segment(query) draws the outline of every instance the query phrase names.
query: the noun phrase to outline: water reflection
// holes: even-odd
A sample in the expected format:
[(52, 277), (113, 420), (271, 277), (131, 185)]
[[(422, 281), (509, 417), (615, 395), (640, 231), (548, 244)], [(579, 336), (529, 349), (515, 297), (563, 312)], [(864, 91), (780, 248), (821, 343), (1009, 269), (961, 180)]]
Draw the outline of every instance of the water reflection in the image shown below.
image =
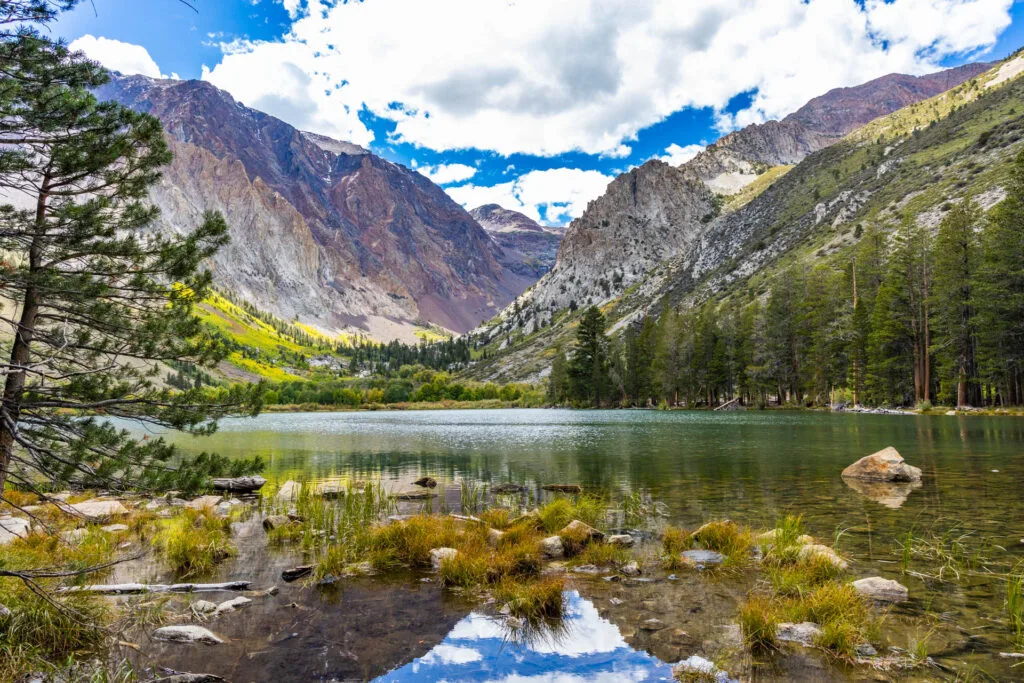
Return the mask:
[(444, 640), (425, 655), (377, 679), (392, 683), (403, 681), (486, 681), (510, 683), (556, 681), (560, 683), (610, 683), (614, 681), (672, 681), (671, 667), (653, 656), (630, 647), (615, 625), (600, 616), (596, 607), (574, 590), (566, 593), (566, 613), (558, 629), (534, 631), (524, 640), (503, 621), (473, 611), (456, 625)]

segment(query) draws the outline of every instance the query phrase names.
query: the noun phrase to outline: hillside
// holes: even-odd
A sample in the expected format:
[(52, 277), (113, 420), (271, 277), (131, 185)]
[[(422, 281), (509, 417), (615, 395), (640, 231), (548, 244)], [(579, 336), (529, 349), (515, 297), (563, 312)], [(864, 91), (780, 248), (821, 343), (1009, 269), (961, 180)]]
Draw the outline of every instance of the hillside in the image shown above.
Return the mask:
[[(828, 263), (847, 265), (863, 234), (874, 229), (887, 236), (906, 218), (933, 230), (950, 208), (970, 194), (984, 209), (992, 206), (1002, 198), (1010, 161), (1021, 146), (1020, 134), (1024, 127), (1024, 84), (1018, 78), (1024, 58), (1017, 56), (943, 94), (880, 118), (831, 146), (814, 153), (740, 205), (726, 204), (720, 215), (698, 227), (685, 227), (690, 236), (683, 248), (616, 293), (604, 297), (584, 285), (584, 297), (568, 289), (565, 296), (578, 296), (577, 308), (589, 303), (600, 304), (617, 332), (630, 322), (661, 310), (669, 303), (687, 305), (734, 295), (746, 301), (765, 295), (786, 268), (795, 264), (805, 268)], [(557, 279), (563, 258), (560, 252), (558, 267), (491, 325), (476, 333), (494, 353), (472, 370), (475, 376), (504, 378), (544, 376), (550, 364), (554, 345), (569, 344), (577, 316), (567, 305), (553, 307), (545, 283)], [(629, 211), (607, 216), (609, 222), (634, 220)]]
[(564, 234), (564, 229), (542, 226), (522, 213), (506, 209), (496, 204), (487, 204), (471, 210), (470, 214), (484, 229), (501, 250), (500, 263), (511, 271), (523, 276), (536, 279), (548, 272), (554, 264), (560, 243)]
[(365, 334), (377, 339), (416, 340), (416, 327), (433, 324), (454, 331), (465, 331), (502, 308), (534, 280), (502, 266), (503, 252), (471, 216), (424, 176), (351, 144), (299, 131), (278, 119), (236, 103), (230, 95), (205, 82), (160, 80), (136, 76), (116, 77), (97, 94), (158, 116), (165, 128), (175, 157), (151, 197), (162, 212), (158, 230), (185, 230), (197, 223), (204, 210), (221, 210), (230, 225), (232, 242), (212, 259), (217, 286), (284, 319), (295, 319), (332, 333)]

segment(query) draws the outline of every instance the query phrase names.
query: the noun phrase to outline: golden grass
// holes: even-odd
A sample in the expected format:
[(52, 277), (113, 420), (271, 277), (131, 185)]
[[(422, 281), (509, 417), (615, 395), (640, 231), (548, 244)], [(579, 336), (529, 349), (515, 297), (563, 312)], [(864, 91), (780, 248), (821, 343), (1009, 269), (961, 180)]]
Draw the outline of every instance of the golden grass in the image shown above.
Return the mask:
[(164, 555), (174, 573), (183, 578), (208, 574), (218, 563), (235, 554), (236, 550), (230, 539), (230, 521), (225, 518), (218, 518), (209, 510), (194, 510), (186, 509), (180, 516), (166, 521), (153, 540), (154, 547)]

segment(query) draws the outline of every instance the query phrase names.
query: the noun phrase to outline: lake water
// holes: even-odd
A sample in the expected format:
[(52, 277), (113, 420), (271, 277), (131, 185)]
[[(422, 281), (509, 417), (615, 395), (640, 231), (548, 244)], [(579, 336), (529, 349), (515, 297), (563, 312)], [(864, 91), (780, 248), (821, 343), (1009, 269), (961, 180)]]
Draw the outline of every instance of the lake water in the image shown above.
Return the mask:
[[(842, 415), (810, 412), (748, 411), (724, 413), (635, 411), (473, 410), (453, 411), (267, 414), (254, 419), (225, 420), (212, 437), (172, 437), (187, 452), (206, 450), (233, 456), (264, 456), (269, 487), (287, 479), (380, 480), (399, 491), (424, 474), (436, 478), (445, 501), (457, 508), (460, 484), (519, 483), (540, 499), (542, 484), (573, 483), (612, 498), (639, 491), (667, 505), (668, 522), (687, 527), (720, 517), (768, 529), (782, 513), (802, 514), (807, 531), (851, 557), (853, 575), (894, 577), (909, 586), (913, 600), (889, 616), (889, 643), (928, 637), (930, 654), (944, 666), (987, 673), (998, 680), (1013, 680), (1020, 672), (997, 653), (1013, 649), (1004, 609), (1005, 580), (998, 576), (1024, 557), (1024, 419), (1004, 417)], [(613, 601), (626, 587), (598, 582), (576, 587), (569, 610), (583, 636), (564, 635), (554, 646), (506, 643), (487, 617), (411, 580), (379, 596), (368, 585), (346, 587), (342, 606), (318, 596), (314, 615), (300, 627), (315, 630), (298, 650), (328, 659), (332, 641), (348, 643), (323, 670), (260, 662), (260, 657), (302, 656), (273, 640), (292, 627), (265, 633), (247, 617), (245, 631), (260, 630), (263, 655), (251, 655), (252, 644), (241, 646), (232, 680), (258, 680), (253, 671), (273, 671), (276, 679), (355, 680), (383, 675), (387, 681), (504, 679), (514, 675), (546, 681), (564, 673), (566, 680), (666, 680), (669, 663), (697, 653), (727, 625), (748, 584), (708, 586), (699, 579), (683, 578), (646, 587)], [(839, 477), (846, 464), (890, 445), (925, 473), (920, 488), (852, 488)], [(983, 559), (957, 582), (936, 581), (925, 557), (911, 564), (912, 575), (900, 572), (898, 542), (909, 532), (946, 541)], [(779, 670), (778, 660), (756, 676), (766, 680), (835, 678), (806, 660)], [(294, 559), (248, 557), (244, 552), (222, 573), (238, 577), (259, 562), (270, 583), (279, 567)], [(642, 623), (653, 617), (677, 627), (673, 635), (646, 632)], [(395, 649), (377, 643), (360, 653), (355, 634), (396, 640)], [(900, 624), (932, 614), (936, 625), (919, 634)], [(334, 620), (351, 621), (347, 635), (333, 634)], [(401, 607), (426, 603), (398, 620)], [(950, 672), (936, 669), (923, 678), (944, 678)], [(396, 646), (405, 640), (421, 644), (411, 649)], [(341, 664), (347, 655), (364, 668)], [(359, 618), (361, 600), (372, 606)]]

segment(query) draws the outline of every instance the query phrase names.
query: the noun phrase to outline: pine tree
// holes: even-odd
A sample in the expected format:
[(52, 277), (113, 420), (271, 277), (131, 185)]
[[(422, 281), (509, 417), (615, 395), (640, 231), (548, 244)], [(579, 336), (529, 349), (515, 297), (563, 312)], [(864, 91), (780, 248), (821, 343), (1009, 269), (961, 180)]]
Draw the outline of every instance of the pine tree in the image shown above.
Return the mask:
[(980, 387), (977, 383), (976, 350), (977, 326), (974, 286), (977, 278), (980, 259), (980, 243), (976, 229), (981, 221), (981, 213), (977, 206), (969, 197), (951, 209), (940, 225), (934, 247), (935, 259), (931, 309), (934, 317), (936, 334), (933, 340), (933, 348), (944, 380), (943, 385), (955, 386), (955, 391), (947, 393), (955, 398), (957, 406), (978, 405), (981, 401)]
[[(257, 408), (259, 388), (212, 391), (192, 388), (176, 391), (158, 386), (159, 362), (211, 364), (223, 356), (223, 345), (205, 333), (193, 310), (210, 289), (210, 274), (199, 265), (226, 242), (226, 225), (219, 215), (207, 214), (202, 224), (185, 237), (162, 237), (148, 230), (158, 214), (145, 197), (170, 157), (158, 120), (116, 104), (97, 102), (91, 91), (108, 79), (105, 69), (28, 28), (0, 34), (0, 62), (5, 68), (0, 98), (0, 196), (22, 195), (31, 199), (32, 210), (0, 205), (0, 295), (5, 301), (3, 320), (14, 333), (4, 348), (9, 361), (2, 364), (4, 388), (0, 413), (0, 492), (6, 479), (30, 487), (42, 477), (58, 485), (70, 482), (115, 489), (163, 486), (195, 487), (211, 474), (246, 471), (259, 465), (250, 461), (229, 462), (205, 454), (172, 468), (173, 449), (161, 439), (137, 440), (94, 415), (123, 417), (198, 433), (210, 432), (217, 416)], [(20, 9), (26, 17), (46, 21), (71, 2), (0, 2), (0, 22)]]
[(607, 339), (605, 335), (605, 317), (596, 306), (591, 306), (584, 313), (577, 329), (576, 345), (568, 365), (569, 383), (572, 397), (577, 401), (599, 407), (609, 388)]
[(560, 345), (556, 349), (548, 381), (547, 398), (549, 402), (556, 405), (564, 403), (567, 397), (567, 386), (568, 382), (567, 367), (567, 360), (564, 351)]

